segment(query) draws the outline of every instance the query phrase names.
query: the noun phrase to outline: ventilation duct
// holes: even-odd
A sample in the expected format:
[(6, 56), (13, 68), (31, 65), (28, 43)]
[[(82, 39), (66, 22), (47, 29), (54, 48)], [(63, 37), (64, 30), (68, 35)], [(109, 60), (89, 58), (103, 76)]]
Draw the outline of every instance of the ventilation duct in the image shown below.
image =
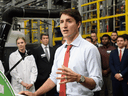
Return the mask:
[(5, 43), (7, 40), (7, 39), (9, 32), (10, 29), (12, 24), (13, 17), (26, 17), (31, 18), (29, 17), (36, 18), (59, 18), (59, 16), (60, 10), (52, 9), (45, 10), (39, 9), (28, 9), (20, 8), (12, 7), (6, 10), (5, 11), (2, 15), (2, 22), (0, 22), (0, 60), (4, 61), (3, 60), (3, 55)]

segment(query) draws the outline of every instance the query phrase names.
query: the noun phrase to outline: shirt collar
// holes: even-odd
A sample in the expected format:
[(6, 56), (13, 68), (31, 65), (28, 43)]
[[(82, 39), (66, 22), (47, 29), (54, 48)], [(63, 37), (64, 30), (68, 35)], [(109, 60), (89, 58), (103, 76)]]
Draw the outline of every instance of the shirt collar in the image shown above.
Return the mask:
[(124, 46), (121, 50), (118, 46), (118, 50), (120, 53), (120, 49), (123, 53), (125, 49), (125, 48)]
[[(77, 46), (75, 47), (79, 46), (80, 42), (81, 37), (82, 38), (80, 34), (78, 36), (70, 45)], [(63, 44), (66, 48), (68, 44), (67, 45), (67, 41)]]
[(45, 47), (49, 48), (49, 45), (45, 46), (46, 45), (42, 44), (41, 45), (44, 50)]

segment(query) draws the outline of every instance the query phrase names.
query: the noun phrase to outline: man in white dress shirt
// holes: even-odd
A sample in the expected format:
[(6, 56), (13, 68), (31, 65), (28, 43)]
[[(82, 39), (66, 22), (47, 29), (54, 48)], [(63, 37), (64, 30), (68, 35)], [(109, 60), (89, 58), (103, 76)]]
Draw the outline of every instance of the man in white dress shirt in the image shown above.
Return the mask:
[[(60, 27), (62, 35), (66, 38), (66, 42), (56, 50), (54, 62), (50, 76), (44, 84), (34, 93), (29, 92), (27, 91), (23, 91), (19, 93), (21, 94), (25, 94), (29, 96), (38, 96), (45, 93), (50, 90), (56, 85), (57, 85), (57, 90), (59, 93), (60, 89), (60, 84), (66, 84), (66, 95), (69, 96), (91, 96), (95, 95), (92, 92), (101, 90), (102, 85), (103, 81), (102, 81), (101, 62), (100, 55), (97, 48), (94, 45), (87, 41), (83, 39), (79, 33), (79, 29), (81, 25), (81, 21), (82, 21), (81, 17), (78, 11), (74, 9), (64, 9), (60, 14)], [(70, 50), (70, 56), (68, 64), (68, 68), (63, 65), (65, 54), (67, 47), (67, 45), (72, 45), (72, 47)], [(62, 80), (65, 79), (64, 81), (60, 82), (60, 80)], [(61, 76), (61, 75), (66, 75), (62, 77)]]

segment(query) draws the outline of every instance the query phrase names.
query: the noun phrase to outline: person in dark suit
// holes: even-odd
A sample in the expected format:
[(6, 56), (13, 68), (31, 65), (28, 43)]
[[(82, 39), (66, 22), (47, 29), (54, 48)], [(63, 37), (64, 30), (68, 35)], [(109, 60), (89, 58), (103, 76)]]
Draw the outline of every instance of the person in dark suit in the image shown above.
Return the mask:
[(110, 57), (109, 64), (112, 74), (111, 75), (113, 90), (113, 96), (128, 96), (128, 90), (127, 92), (128, 88), (127, 82), (128, 80), (128, 50), (126, 49), (125, 48), (125, 39), (123, 35), (119, 36), (118, 35), (117, 42), (118, 48), (114, 50), (110, 53)]
[[(49, 43), (49, 35), (47, 34), (41, 34), (40, 40), (42, 44), (38, 47), (33, 50), (35, 59), (36, 61), (37, 66), (38, 70), (38, 75), (35, 85), (36, 90), (40, 87), (41, 87), (42, 84), (48, 79), (49, 75), (51, 72), (51, 70), (53, 63), (55, 50), (51, 47), (50, 47), (48, 43)], [(54, 87), (53, 90), (52, 90), (47, 93), (46, 92), (46, 96), (55, 96), (52, 94), (54, 94), (56, 89)], [(44, 96), (43, 94), (42, 96)]]

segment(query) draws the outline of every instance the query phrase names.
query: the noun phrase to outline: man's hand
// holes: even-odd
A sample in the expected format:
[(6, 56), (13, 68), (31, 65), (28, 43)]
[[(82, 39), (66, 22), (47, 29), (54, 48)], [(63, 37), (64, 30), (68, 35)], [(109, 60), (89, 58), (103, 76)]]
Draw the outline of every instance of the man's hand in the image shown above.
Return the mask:
[(17, 94), (19, 94), (29, 96), (36, 96), (35, 93), (34, 93), (27, 91), (22, 91)]
[(108, 71), (106, 70), (102, 70), (103, 77), (104, 76), (108, 76), (107, 73), (108, 75)]
[(119, 81), (122, 81), (123, 79), (118, 72), (117, 75), (116, 73), (114, 77)]
[(30, 89), (33, 85), (34, 84), (28, 84), (26, 87), (26, 89)]
[[(68, 82), (74, 82), (74, 81), (77, 81), (78, 82), (81, 76), (80, 74), (78, 74), (73, 71), (70, 68), (68, 68), (63, 65), (62, 65), (62, 68), (58, 68), (58, 70), (61, 70), (62, 72), (56, 72), (58, 74), (64, 75), (63, 77), (58, 77), (56, 79), (64, 80), (63, 82), (60, 82), (60, 84), (68, 83)], [(65, 80), (64, 79), (65, 79)]]

